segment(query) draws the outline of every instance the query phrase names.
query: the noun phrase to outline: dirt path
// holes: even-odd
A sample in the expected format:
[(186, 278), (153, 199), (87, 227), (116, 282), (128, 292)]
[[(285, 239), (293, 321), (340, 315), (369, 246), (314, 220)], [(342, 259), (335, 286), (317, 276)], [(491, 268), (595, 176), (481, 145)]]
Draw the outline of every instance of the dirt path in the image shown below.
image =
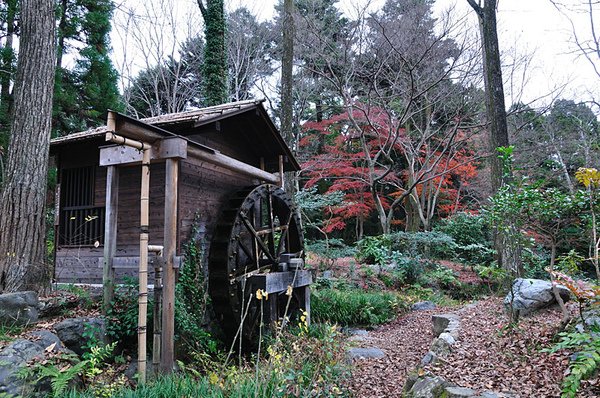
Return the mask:
[[(410, 313), (369, 333), (368, 340), (360, 344), (364, 346), (377, 346), (387, 354), (384, 358), (355, 360), (351, 389), (357, 398), (376, 397), (400, 397), (407, 374), (415, 368), (428, 350), (433, 338), (431, 328), (431, 314), (447, 312), (459, 313), (461, 320), (460, 337), (451, 354), (436, 365), (425, 369), (443, 377), (447, 380), (463, 387), (469, 387), (479, 391), (514, 392), (520, 397), (558, 397), (560, 393), (560, 382), (568, 364), (568, 353), (562, 352), (552, 354), (541, 352), (542, 348), (552, 346), (556, 327), (560, 321), (560, 315), (556, 309), (544, 310), (531, 317), (522, 319), (517, 330), (506, 330), (506, 316), (502, 310), (502, 301), (497, 298), (488, 298), (473, 305), (459, 309), (442, 309)], [(597, 379), (584, 383), (580, 397), (600, 397)]]
[(402, 389), (408, 372), (412, 371), (429, 349), (432, 338), (431, 315), (441, 310), (412, 312), (374, 330), (369, 332), (368, 340), (359, 344), (363, 346), (375, 346), (381, 348), (386, 354), (385, 358), (359, 360), (354, 363), (353, 378), (351, 382), (351, 389), (357, 397), (377, 397), (386, 398), (401, 397)]

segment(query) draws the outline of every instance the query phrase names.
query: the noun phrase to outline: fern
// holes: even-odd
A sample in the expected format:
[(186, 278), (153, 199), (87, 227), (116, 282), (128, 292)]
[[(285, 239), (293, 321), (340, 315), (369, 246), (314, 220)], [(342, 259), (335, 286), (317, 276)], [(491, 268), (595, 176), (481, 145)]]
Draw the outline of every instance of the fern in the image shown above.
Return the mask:
[(561, 339), (552, 349), (546, 351), (553, 352), (564, 349), (572, 349), (574, 348), (578, 350), (575, 354), (575, 359), (571, 361), (568, 373), (563, 380), (561, 398), (575, 398), (582, 381), (591, 377), (600, 366), (600, 338), (589, 333), (575, 332), (569, 333), (560, 333)]

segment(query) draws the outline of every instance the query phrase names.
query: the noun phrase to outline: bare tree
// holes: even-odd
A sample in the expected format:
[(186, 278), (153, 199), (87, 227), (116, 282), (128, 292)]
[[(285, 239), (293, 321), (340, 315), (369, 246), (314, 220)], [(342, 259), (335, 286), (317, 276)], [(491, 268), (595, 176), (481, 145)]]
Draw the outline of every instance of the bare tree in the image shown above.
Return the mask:
[[(464, 25), (464, 20), (446, 16), (437, 20), (432, 17), (429, 4), (415, 3), (404, 7), (390, 1), (379, 14), (369, 16), (365, 14), (350, 25), (341, 51), (325, 51), (332, 42), (324, 39), (317, 42), (322, 46), (313, 48), (315, 56), (320, 56), (319, 62), (307, 62), (303, 67), (320, 66), (311, 70), (336, 89), (337, 98), (348, 116), (350, 132), (361, 147), (366, 173), (360, 177), (369, 188), (374, 202), (382, 232), (389, 233), (398, 209), (404, 207), (408, 214), (414, 209), (417, 222), (427, 229), (430, 225), (436, 194), (426, 199), (415, 194), (416, 187), (429, 182), (433, 183), (461, 165), (453, 162), (465, 147), (471, 137), (481, 129), (477, 117), (477, 90), (470, 91), (466, 85), (471, 80), (477, 61), (467, 50), (472, 44), (470, 35), (456, 32)], [(371, 143), (379, 140), (375, 148)], [(461, 37), (458, 42), (451, 37)]]
[(11, 133), (8, 151), (7, 173), (1, 193), (0, 230), (0, 291), (6, 292), (30, 289), (41, 291), (49, 287), (50, 270), (45, 263), (45, 213), (47, 168), (51, 127), (52, 105), (55, 58), (55, 33), (54, 2), (50, 0), (22, 0), (21, 5), (21, 24), (20, 55), (18, 61), (14, 97), (14, 114), (11, 124)]
[[(203, 42), (199, 37), (200, 29), (197, 23), (199, 16), (194, 7), (183, 12), (176, 5), (174, 0), (157, 0), (133, 7), (129, 7), (124, 4), (117, 8), (114, 19), (122, 51), (116, 64), (120, 73), (123, 92), (123, 99), (129, 113), (137, 117), (154, 116), (182, 111), (201, 102), (199, 75), (199, 69), (202, 62), (204, 49)], [(133, 48), (138, 56), (130, 59), (129, 54)]]

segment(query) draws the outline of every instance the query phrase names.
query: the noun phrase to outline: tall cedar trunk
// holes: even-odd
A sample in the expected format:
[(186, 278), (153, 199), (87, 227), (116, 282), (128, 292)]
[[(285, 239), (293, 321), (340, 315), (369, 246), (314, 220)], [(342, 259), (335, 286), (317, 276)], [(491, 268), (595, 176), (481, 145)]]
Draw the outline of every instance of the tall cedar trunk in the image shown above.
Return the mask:
[[(281, 132), (285, 141), (292, 150), (295, 150), (293, 130), (293, 66), (295, 25), (293, 17), (294, 9), (293, 0), (284, 0), (284, 17), (282, 29), (282, 43), (283, 47), (281, 81)], [(293, 196), (295, 189), (295, 177), (294, 173), (286, 173), (284, 187), (287, 193)]]
[[(488, 149), (490, 153), (489, 162), (490, 161), (492, 193), (496, 193), (505, 182), (503, 173), (503, 166), (496, 150), (499, 147), (507, 147), (509, 144), (502, 75), (496, 21), (496, 10), (497, 0), (483, 0), (483, 7), (474, 0), (467, 0), (478, 16), (483, 47), (483, 57), (485, 92), (487, 119), (489, 127), (489, 134)], [(494, 240), (497, 253), (498, 264), (516, 275), (522, 275), (520, 248), (515, 235), (494, 230)], [(508, 229), (518, 235), (517, 228)]]
[(492, 189), (495, 194), (502, 185), (503, 181), (503, 172), (501, 162), (497, 155), (496, 148), (509, 146), (509, 144), (503, 85), (496, 21), (496, 0), (484, 0), (484, 5), (480, 6), (473, 0), (467, 0), (476, 12), (478, 16), (483, 44), (484, 77), (487, 118), (489, 126), (490, 136), (488, 148), (491, 154), (490, 160), (492, 183)]
[(14, 92), (14, 115), (11, 125), (11, 138), (9, 146), (6, 179), (1, 193), (0, 210), (0, 291), (6, 292), (30, 289), (41, 291), (49, 286), (50, 275), (49, 268), (45, 263), (45, 209), (48, 154), (51, 128), (51, 118), (55, 57), (55, 37), (54, 2), (50, 0), (22, 0), (21, 5), (21, 37), (18, 61)]
[(293, 67), (294, 39), (293, 0), (284, 0), (283, 40), (282, 70), (281, 81), (281, 132), (287, 144), (292, 148), (293, 134), (292, 130), (293, 122)]

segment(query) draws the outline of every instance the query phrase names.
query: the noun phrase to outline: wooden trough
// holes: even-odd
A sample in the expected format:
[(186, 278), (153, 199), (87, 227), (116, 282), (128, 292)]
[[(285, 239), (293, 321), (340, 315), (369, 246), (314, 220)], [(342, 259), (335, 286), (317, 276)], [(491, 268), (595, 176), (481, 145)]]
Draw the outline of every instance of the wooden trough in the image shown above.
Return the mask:
[[(106, 127), (53, 139), (50, 148), (58, 169), (55, 217), (55, 278), (58, 283), (103, 283), (105, 308), (113, 301), (115, 285), (125, 276), (139, 277), (139, 285), (138, 372), (143, 382), (146, 368), (146, 315), (148, 279), (153, 282), (157, 307), (163, 315), (155, 314), (154, 335), (154, 360), (164, 372), (172, 371), (174, 360), (174, 312), (177, 271), (182, 262), (182, 245), (192, 239), (202, 242), (208, 275), (210, 298), (224, 330), (232, 338), (241, 332), (241, 340), (250, 341), (256, 338), (261, 313), (273, 322), (280, 320), (291, 310), (310, 310), (310, 273), (302, 268), (304, 249), (300, 223), (291, 201), (281, 187), (284, 171), (299, 171), (299, 166), (259, 101), (245, 101), (181, 113), (139, 120), (109, 111)], [(256, 296), (257, 289), (270, 295), (268, 308), (261, 308)], [(149, 260), (156, 266), (148, 268)]]

